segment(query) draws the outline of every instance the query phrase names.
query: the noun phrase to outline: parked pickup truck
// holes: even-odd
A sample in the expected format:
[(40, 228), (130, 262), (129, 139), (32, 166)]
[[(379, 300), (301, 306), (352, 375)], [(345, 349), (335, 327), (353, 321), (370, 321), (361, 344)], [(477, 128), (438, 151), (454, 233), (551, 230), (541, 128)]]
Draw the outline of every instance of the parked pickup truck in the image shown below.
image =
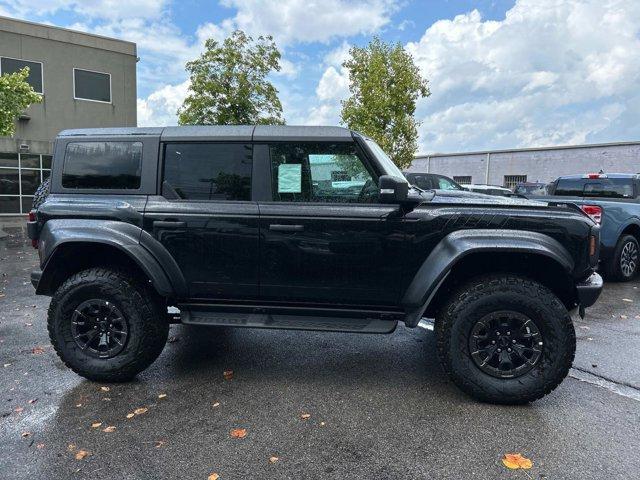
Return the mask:
[[(48, 333), (58, 355), (69, 368), (88, 379), (104, 382), (128, 380), (149, 366), (164, 348), (171, 320), (188, 325), (310, 330), (359, 333), (393, 333), (399, 321), (414, 329), (423, 317), (434, 318), (437, 351), (445, 370), (461, 389), (480, 400), (501, 403), (524, 403), (543, 397), (559, 385), (569, 371), (575, 353), (575, 333), (569, 311), (577, 308), (581, 314), (599, 298), (603, 280), (594, 270), (598, 260), (599, 226), (574, 205), (554, 207), (544, 203), (447, 190), (425, 191), (411, 188), (397, 167), (373, 140), (344, 128), (272, 126), (257, 125), (75, 130), (61, 132), (56, 140), (50, 184), (43, 184), (28, 223), (28, 233), (39, 253), (41, 267), (30, 276), (37, 294), (52, 296), (48, 314)], [(179, 316), (170, 315), (167, 307), (178, 307)]]
[(553, 202), (562, 201), (575, 203), (601, 226), (601, 236), (600, 269), (608, 279), (620, 281), (629, 281), (638, 274), (640, 263), (640, 175), (636, 174), (593, 174), (562, 176), (550, 184), (548, 196), (532, 195), (525, 195), (527, 198)]

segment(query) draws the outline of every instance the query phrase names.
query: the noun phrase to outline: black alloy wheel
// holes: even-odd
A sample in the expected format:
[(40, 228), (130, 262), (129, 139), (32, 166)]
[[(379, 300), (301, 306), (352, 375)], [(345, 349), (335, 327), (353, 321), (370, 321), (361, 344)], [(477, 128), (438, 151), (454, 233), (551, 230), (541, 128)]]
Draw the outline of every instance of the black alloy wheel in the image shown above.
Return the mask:
[(101, 299), (91, 299), (83, 302), (74, 310), (71, 321), (71, 333), (76, 344), (87, 354), (96, 358), (108, 359), (116, 356), (125, 348), (129, 331), (129, 327), (125, 318), (115, 304)]
[(469, 351), (474, 362), (481, 371), (497, 378), (515, 378), (527, 373), (536, 365), (540, 358), (544, 344), (540, 331), (534, 322), (524, 314), (513, 311), (496, 311), (486, 315), (476, 322), (469, 337)]

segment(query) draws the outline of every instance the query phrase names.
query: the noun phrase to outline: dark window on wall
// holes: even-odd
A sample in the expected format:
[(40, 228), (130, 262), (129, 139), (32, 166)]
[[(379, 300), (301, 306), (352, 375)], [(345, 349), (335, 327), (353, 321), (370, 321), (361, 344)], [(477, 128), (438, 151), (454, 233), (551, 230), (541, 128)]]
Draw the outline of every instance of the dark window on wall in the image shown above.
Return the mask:
[(110, 74), (79, 69), (74, 69), (74, 97), (77, 99), (111, 103), (111, 79)]
[(505, 175), (504, 178), (504, 182), (503, 186), (512, 190), (519, 184), (527, 181), (527, 176), (525, 175)]
[(464, 185), (468, 184), (472, 184), (472, 177), (470, 176), (453, 176), (453, 180), (459, 184)]
[(70, 142), (66, 147), (62, 178), (62, 184), (63, 188), (80, 189), (99, 189), (134, 190), (140, 187), (142, 156), (142, 142)]
[(5, 74), (15, 73), (21, 70), (25, 67), (29, 67), (29, 74), (26, 80), (37, 93), (43, 93), (43, 82), (42, 63), (4, 57), (0, 57), (0, 74), (4, 75)]
[(251, 201), (252, 146), (247, 144), (199, 143), (171, 143), (166, 145), (164, 159), (163, 195), (168, 198), (176, 198), (188, 200), (220, 200)]

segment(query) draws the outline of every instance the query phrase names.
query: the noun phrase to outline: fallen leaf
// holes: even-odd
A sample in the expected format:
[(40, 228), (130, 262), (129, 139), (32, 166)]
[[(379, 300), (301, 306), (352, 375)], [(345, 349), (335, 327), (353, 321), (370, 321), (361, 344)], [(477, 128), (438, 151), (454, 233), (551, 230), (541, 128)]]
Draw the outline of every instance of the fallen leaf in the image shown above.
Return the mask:
[(32, 323), (25, 323), (25, 326), (27, 326), (31, 327), (32, 325)]
[(116, 427), (114, 426), (109, 426), (105, 428), (102, 431), (106, 433), (111, 433), (115, 431), (116, 429)]
[(211, 473), (207, 478), (207, 480), (218, 480), (220, 478), (219, 474), (215, 473)]
[(166, 442), (165, 440), (158, 440), (156, 441), (155, 442), (155, 448), (160, 448), (167, 443)]
[(305, 420), (309, 419), (311, 415), (308, 413), (304, 413), (300, 415), (300, 418), (304, 420)]
[(78, 408), (82, 407), (82, 404), (80, 403), (78, 404), (74, 405)]
[(144, 407), (139, 408), (135, 409), (133, 413), (136, 415), (140, 415), (146, 413), (148, 410), (148, 408)]
[(628, 316), (626, 315), (620, 315), (620, 318), (623, 319), (628, 319)]
[(76, 445), (72, 444), (69, 444), (67, 448), (67, 451), (72, 452), (76, 449)]
[(30, 404), (33, 404), (37, 402), (37, 399), (31, 399), (27, 402)]
[(135, 415), (135, 413), (130, 413), (126, 415), (126, 418), (129, 419), (133, 418)]
[(102, 424), (102, 422), (96, 422), (91, 424), (91, 428), (97, 428), (101, 426)]
[(9, 363), (6, 363), (2, 366), (5, 368), (9, 367), (13, 364)]
[(633, 303), (633, 300), (632, 299), (624, 298), (621, 300), (625, 302)]
[(40, 443), (36, 445), (36, 448), (39, 449), (43, 449), (45, 446), (45, 444), (41, 443)]
[(84, 450), (80, 450), (76, 453), (75, 458), (77, 460), (81, 460), (90, 455), (90, 452)]
[(164, 398), (168, 395), (166, 394), (159, 394), (158, 397), (160, 399)]
[(279, 458), (275, 456), (271, 456), (269, 459), (269, 463), (273, 464), (276, 463), (279, 459)]
[(25, 409), (22, 407), (17, 407), (13, 410), (15, 411), (13, 412), (20, 413)]
[(230, 436), (233, 438), (244, 438), (247, 434), (247, 433), (246, 429), (232, 429), (230, 432)]
[(31, 434), (31, 432), (25, 431), (26, 432), (22, 432), (21, 435), (24, 438), (29, 437)]
[(108, 392), (110, 391), (110, 387), (105, 386), (101, 386), (100, 389), (100, 390), (104, 392)]
[(321, 422), (320, 423), (321, 428), (322, 427), (326, 425), (327, 424), (323, 421)]
[(38, 347), (34, 347), (31, 351), (32, 354), (41, 354), (45, 351), (43, 347), (37, 346)]
[(225, 370), (224, 372), (223, 370), (223, 375), (224, 379), (228, 380), (232, 379), (234, 374), (233, 370)]
[(502, 460), (503, 465), (510, 469), (530, 469), (534, 463), (530, 459), (523, 457), (521, 454), (517, 453), (515, 454), (505, 454)]
[(214, 407), (218, 407), (220, 404), (219, 402), (215, 402), (212, 406)]

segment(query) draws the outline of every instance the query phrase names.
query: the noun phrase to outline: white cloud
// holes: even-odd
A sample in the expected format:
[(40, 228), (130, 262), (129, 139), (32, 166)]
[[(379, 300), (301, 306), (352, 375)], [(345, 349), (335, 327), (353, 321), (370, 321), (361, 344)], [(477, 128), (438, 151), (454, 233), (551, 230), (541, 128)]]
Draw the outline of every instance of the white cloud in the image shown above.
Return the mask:
[[(581, 2), (549, 0), (518, 0), (502, 21), (484, 21), (477, 11), (433, 23), (419, 41), (406, 45), (424, 75), (429, 79), (433, 96), (419, 103), (418, 115), (423, 122), (421, 129), (421, 151), (461, 151), (469, 149), (549, 145), (614, 140), (630, 131), (640, 132), (640, 112), (635, 108), (640, 102), (640, 2), (633, 0), (586, 0)], [(613, 129), (613, 125), (621, 126), (621, 118), (627, 126)]]
[(62, 11), (68, 11), (78, 15), (91, 18), (112, 19), (121, 19), (134, 17), (143, 18), (159, 18), (168, 4), (170, 0), (129, 0), (125, 1), (119, 0), (2, 0), (8, 9), (19, 15), (33, 14), (38, 16), (42, 16)]
[(176, 85), (167, 85), (154, 92), (145, 99), (137, 99), (138, 122), (138, 126), (154, 126), (177, 125), (177, 111), (187, 95), (189, 84), (188, 80), (184, 82)]
[(280, 47), (293, 43), (327, 42), (336, 38), (342, 38), (360, 34), (372, 34), (389, 23), (391, 14), (398, 8), (396, 0), (325, 0), (321, 1), (293, 0), (267, 1), (263, 0), (222, 0), (222, 4), (228, 7), (237, 9), (236, 15), (226, 24), (226, 28), (239, 28), (253, 35), (272, 35)]

